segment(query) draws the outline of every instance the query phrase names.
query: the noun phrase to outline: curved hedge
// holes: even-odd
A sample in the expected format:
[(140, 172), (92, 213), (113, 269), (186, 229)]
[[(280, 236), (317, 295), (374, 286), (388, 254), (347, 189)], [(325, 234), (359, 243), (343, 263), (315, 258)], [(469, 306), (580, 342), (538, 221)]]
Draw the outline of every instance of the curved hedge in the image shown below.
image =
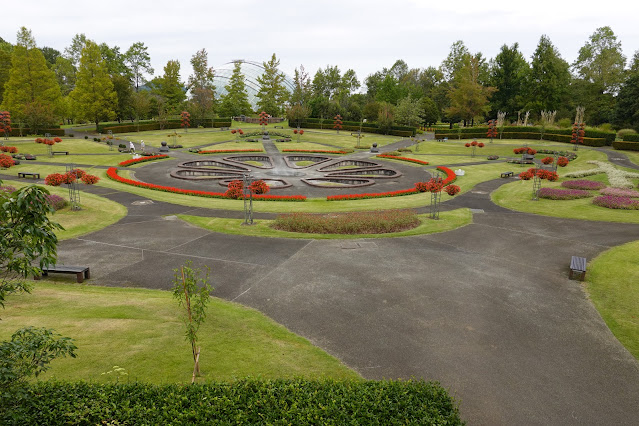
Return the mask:
[[(502, 139), (542, 139), (541, 128), (537, 127), (513, 126), (505, 126), (500, 133)], [(584, 145), (598, 147), (606, 145), (612, 145), (616, 137), (616, 133), (612, 132), (606, 132), (589, 129), (585, 130)], [(543, 132), (543, 139), (560, 142), (570, 142), (572, 135), (572, 129), (548, 129)], [(470, 127), (461, 129), (461, 138), (487, 138), (488, 127)], [(460, 129), (438, 129), (435, 134), (435, 139), (441, 139), (445, 137), (452, 139), (458, 138), (460, 134)]]
[[(619, 150), (628, 150), (639, 151), (639, 142), (629, 141), (623, 140), (625, 141), (615, 141), (612, 145), (614, 149)], [(627, 139), (628, 136), (637, 136), (635, 135), (628, 135), (623, 139)]]
[(627, 134), (623, 136), (623, 141), (626, 142), (639, 142), (639, 134)]
[[(114, 133), (126, 133), (139, 131), (160, 130), (160, 122), (153, 120), (145, 120), (139, 122), (139, 126), (135, 123), (130, 123), (124, 124), (120, 123), (99, 125), (97, 129), (99, 133), (107, 133), (109, 129)], [(199, 125), (212, 128), (227, 127), (231, 127), (231, 118), (220, 118), (216, 119), (208, 119), (194, 120), (191, 128), (197, 127)], [(166, 122), (163, 129), (175, 129), (182, 128), (182, 123), (180, 119), (171, 119)]]
[[(376, 124), (370, 123), (362, 123), (361, 128), (363, 133), (388, 134), (393, 136), (410, 137), (416, 135), (416, 128), (407, 126), (392, 126), (388, 132), (378, 128)], [(308, 119), (300, 124), (300, 128), (317, 129), (324, 129), (329, 130), (333, 128), (333, 124), (332, 120), (324, 120), (323, 124), (318, 122), (312, 121), (310, 120), (320, 120), (316, 119)], [(345, 132), (358, 132), (360, 129), (360, 123), (356, 122), (343, 122), (342, 128), (341, 130)], [(293, 123), (289, 123), (289, 127), (296, 129), (297, 125)]]
[(462, 424), (456, 403), (439, 383), (419, 381), (396, 381), (276, 380), (243, 379), (234, 382), (187, 385), (158, 385), (138, 383), (117, 384), (38, 382), (16, 390), (0, 400), (0, 423), (32, 425), (91, 424), (145, 425), (228, 424), (292, 424), (296, 425), (341, 424), (391, 425), (396, 424), (435, 424), (458, 425)]

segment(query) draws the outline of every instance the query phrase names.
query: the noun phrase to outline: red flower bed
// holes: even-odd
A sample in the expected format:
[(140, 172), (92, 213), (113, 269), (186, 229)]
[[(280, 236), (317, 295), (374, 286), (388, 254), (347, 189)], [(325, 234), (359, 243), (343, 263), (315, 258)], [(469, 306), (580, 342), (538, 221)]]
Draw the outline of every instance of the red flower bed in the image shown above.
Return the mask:
[(452, 184), (445, 187), (444, 190), (448, 195), (453, 196), (460, 192), (460, 187)]
[(17, 147), (9, 146), (0, 146), (0, 151), (3, 152), (13, 153), (17, 153), (18, 151)]
[(565, 157), (561, 156), (563, 157), (558, 157), (557, 161), (557, 165), (560, 167), (564, 167), (568, 165), (569, 163), (569, 161), (567, 157)]
[(546, 179), (550, 181), (554, 181), (558, 180), (558, 173), (540, 169), (531, 168), (526, 171), (518, 175), (521, 180), (529, 180), (533, 178), (535, 174), (541, 179)]
[(60, 186), (64, 181), (64, 175), (59, 173), (52, 173), (54, 174), (50, 174), (45, 177), (45, 184), (51, 186)]
[(403, 161), (412, 162), (418, 164), (427, 165), (430, 164), (426, 161), (415, 159), (405, 157), (389, 155), (387, 154), (380, 154), (376, 157), (383, 158), (388, 158)]
[(444, 166), (438, 166), (437, 169), (445, 173), (448, 176), (443, 180), (444, 185), (454, 182), (456, 180), (457, 176), (454, 172), (454, 171)]
[[(107, 171), (107, 177), (118, 182), (138, 187), (161, 191), (179, 194), (213, 198), (227, 198), (224, 193), (203, 191), (180, 189), (181, 188), (170, 187), (146, 183), (125, 178), (118, 176), (116, 167), (110, 167)], [(254, 195), (253, 199), (256, 200), (283, 201), (305, 201), (307, 197), (300, 195), (263, 195)]]
[(554, 162), (554, 158), (549, 156), (544, 158), (540, 161), (544, 164), (549, 165), (547, 164), (552, 164)]
[(248, 152), (264, 152), (263, 150), (259, 149), (229, 149), (225, 150), (204, 150), (198, 151), (198, 154), (208, 154), (227, 153)]
[(282, 152), (289, 152), (310, 153), (317, 153), (336, 154), (347, 154), (350, 152), (339, 150), (318, 150), (292, 149), (283, 149)]
[(131, 165), (159, 159), (169, 158), (169, 156), (167, 155), (153, 155), (155, 156), (151, 156), (141, 157), (136, 159), (132, 159), (124, 161), (119, 163), (119, 166), (126, 167)]

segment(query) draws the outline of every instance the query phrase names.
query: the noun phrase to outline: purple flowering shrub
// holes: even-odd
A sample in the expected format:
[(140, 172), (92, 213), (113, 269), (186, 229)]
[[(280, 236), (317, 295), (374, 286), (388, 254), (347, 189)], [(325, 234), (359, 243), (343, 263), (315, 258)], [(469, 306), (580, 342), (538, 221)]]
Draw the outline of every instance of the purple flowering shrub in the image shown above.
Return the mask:
[(592, 201), (595, 205), (612, 209), (639, 210), (639, 200), (633, 199), (629, 197), (618, 196), (608, 195), (604, 195), (596, 197)]
[(570, 200), (575, 199), (592, 197), (594, 195), (589, 192), (590, 191), (574, 189), (569, 189), (549, 188), (545, 187), (540, 189), (538, 194), (540, 198), (555, 200)]
[(588, 190), (597, 190), (605, 188), (605, 184), (601, 182), (586, 180), (572, 180), (570, 181), (565, 181), (561, 183), (562, 187), (571, 189)]
[(54, 194), (50, 194), (46, 196), (48, 202), (52, 207), (56, 211), (61, 209), (67, 206), (68, 204), (67, 200), (66, 200), (62, 197)]
[(600, 194), (605, 195), (617, 196), (635, 198), (639, 198), (639, 191), (632, 190), (628, 189), (616, 188), (603, 188), (605, 189), (600, 190)]

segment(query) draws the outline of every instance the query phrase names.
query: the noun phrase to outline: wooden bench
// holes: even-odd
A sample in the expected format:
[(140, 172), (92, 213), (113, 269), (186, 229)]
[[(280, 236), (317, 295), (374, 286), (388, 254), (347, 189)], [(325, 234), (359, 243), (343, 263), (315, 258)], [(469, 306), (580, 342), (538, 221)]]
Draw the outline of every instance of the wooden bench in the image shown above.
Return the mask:
[[(42, 269), (42, 275), (46, 276), (50, 273), (58, 273), (75, 274), (77, 278), (77, 283), (82, 283), (84, 279), (90, 279), (90, 268), (85, 266), (78, 266), (58, 265), (54, 265)], [(38, 276), (34, 276), (34, 280), (38, 280), (41, 278)]]
[(28, 176), (32, 177), (35, 179), (40, 179), (40, 173), (30, 172), (18, 172), (18, 177), (21, 178), (25, 178)]
[(502, 172), (501, 174), (501, 178), (506, 178), (510, 177), (514, 175), (514, 172), (510, 171), (506, 172)]
[(586, 270), (586, 258), (576, 256), (572, 256), (570, 266), (570, 270), (569, 277), (571, 280), (576, 273), (580, 281), (584, 281)]
[(65, 155), (69, 155), (69, 152), (67, 151), (54, 151), (53, 150), (52, 155), (60, 154), (60, 155), (64, 154)]
[(275, 129), (284, 129), (284, 127), (282, 126), (274, 126)]

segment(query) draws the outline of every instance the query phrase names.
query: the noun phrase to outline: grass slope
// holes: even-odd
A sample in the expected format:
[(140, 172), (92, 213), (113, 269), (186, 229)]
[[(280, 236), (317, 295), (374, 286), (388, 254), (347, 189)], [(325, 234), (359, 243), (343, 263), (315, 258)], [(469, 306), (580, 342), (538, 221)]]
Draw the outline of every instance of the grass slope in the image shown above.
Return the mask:
[[(115, 365), (124, 368), (128, 374), (118, 379), (158, 383), (181, 383), (190, 381), (193, 365), (190, 344), (185, 340), (180, 308), (169, 291), (101, 287), (76, 284), (55, 284), (40, 281), (31, 294), (11, 296), (3, 312), (0, 339), (7, 339), (15, 329), (29, 325), (52, 328), (62, 335), (74, 338), (78, 348), (76, 359), (67, 358), (54, 361), (50, 371), (39, 377), (43, 379), (83, 380), (105, 382), (116, 380)], [(302, 377), (359, 378), (357, 374), (323, 351), (253, 309), (214, 298), (210, 303), (207, 317), (198, 334), (201, 348), (201, 368), (204, 380), (229, 380), (249, 376), (268, 378), (285, 378)]]
[(608, 250), (600, 255), (589, 264), (587, 278), (587, 291), (595, 306), (610, 329), (620, 342), (639, 360), (639, 259), (636, 255), (639, 250), (639, 240)]

